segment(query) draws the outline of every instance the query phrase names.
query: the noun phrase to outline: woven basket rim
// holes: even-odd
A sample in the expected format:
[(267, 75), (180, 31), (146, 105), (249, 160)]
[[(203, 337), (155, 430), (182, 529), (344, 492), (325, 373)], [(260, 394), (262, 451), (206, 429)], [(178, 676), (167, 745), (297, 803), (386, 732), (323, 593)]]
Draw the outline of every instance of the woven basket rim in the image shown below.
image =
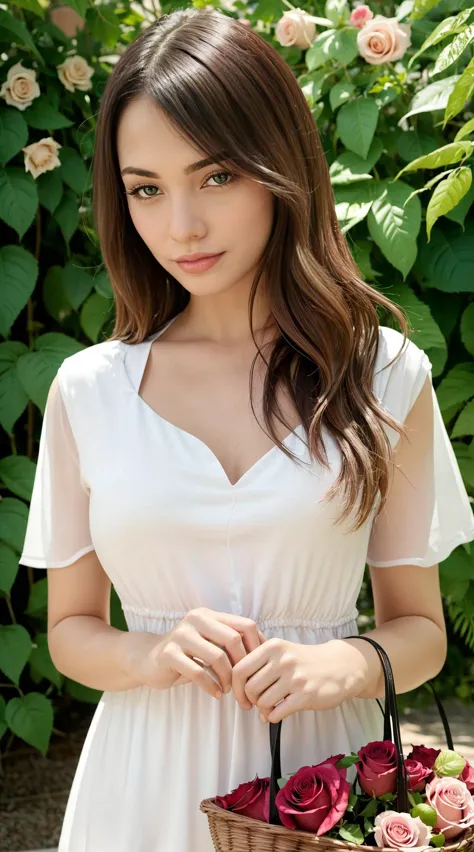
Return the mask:
[[(301, 838), (323, 843), (339, 850), (344, 849), (356, 849), (360, 852), (400, 852), (393, 847), (379, 847), (356, 844), (333, 838), (329, 838), (325, 835), (317, 836), (305, 831), (289, 829), (285, 827), (267, 823), (225, 809), (216, 804), (215, 797), (202, 800), (199, 807), (201, 811), (227, 822), (237, 823), (241, 826), (246, 824), (255, 830), (271, 832), (276, 835), (287, 835), (291, 830), (291, 836), (296, 839)], [(447, 844), (439, 848), (445, 852), (452, 852), (463, 849), (472, 843), (474, 846), (474, 826), (456, 843)], [(433, 852), (437, 852), (433, 846)]]

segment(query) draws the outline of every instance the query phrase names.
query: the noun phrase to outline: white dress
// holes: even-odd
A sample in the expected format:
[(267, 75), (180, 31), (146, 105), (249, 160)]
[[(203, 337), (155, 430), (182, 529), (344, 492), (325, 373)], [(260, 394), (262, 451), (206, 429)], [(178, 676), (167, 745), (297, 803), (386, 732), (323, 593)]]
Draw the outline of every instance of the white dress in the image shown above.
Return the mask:
[[(58, 371), (59, 391), (50, 393), (44, 418), (37, 469), (21, 563), (38, 568), (62, 568), (93, 549), (116, 588), (130, 631), (168, 632), (190, 609), (201, 605), (254, 618), (267, 638), (275, 636), (310, 645), (357, 633), (356, 606), (366, 561), (378, 566), (405, 564), (429, 566), (445, 559), (456, 546), (474, 538), (473, 515), (434, 394), (434, 440), (421, 436), (418, 454), (428, 462), (408, 472), (407, 484), (391, 497), (385, 520), (369, 521), (355, 533), (334, 524), (339, 508), (320, 499), (338, 473), (339, 455), (333, 438), (325, 434), (330, 470), (311, 462), (301, 427), (284, 442), (299, 455), (298, 466), (275, 446), (232, 486), (215, 455), (202, 441), (158, 415), (138, 394), (140, 384), (154, 335), (139, 345), (107, 340), (68, 357)], [(145, 687), (103, 694), (91, 724), (74, 779), (61, 834), (59, 852), (212, 852), (206, 817), (199, 809), (200, 800), (229, 792), (240, 783), (270, 772), (269, 727), (260, 721), (258, 709), (242, 710), (230, 691), (220, 702), (191, 683), (160, 691)], [(282, 771), (286, 773), (382, 737), (382, 714), (375, 700), (354, 699), (332, 711), (296, 713), (284, 720), (282, 731)], [(411, 341), (398, 363), (379, 372), (399, 351), (403, 336), (382, 326), (374, 383), (375, 393), (386, 409), (403, 422), (432, 368), (427, 356)], [(398, 434), (386, 426), (394, 445)]]

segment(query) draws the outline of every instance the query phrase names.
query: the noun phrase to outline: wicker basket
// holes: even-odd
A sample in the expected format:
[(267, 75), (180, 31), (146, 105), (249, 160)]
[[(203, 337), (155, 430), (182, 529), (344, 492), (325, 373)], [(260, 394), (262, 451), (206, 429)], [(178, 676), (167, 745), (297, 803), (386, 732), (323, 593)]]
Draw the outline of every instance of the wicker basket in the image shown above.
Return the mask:
[[(270, 783), (270, 822), (266, 823), (225, 809), (216, 804), (215, 797), (201, 801), (200, 810), (207, 815), (210, 832), (216, 852), (315, 852), (337, 852), (346, 849), (362, 852), (398, 852), (389, 846), (381, 850), (376, 847), (356, 844), (324, 836), (318, 837), (306, 831), (294, 830), (282, 826), (275, 803), (281, 771), (280, 754), (281, 723), (269, 723), (270, 735), (271, 766)], [(383, 667), (385, 684), (384, 738), (394, 742), (397, 752), (397, 788), (396, 811), (409, 813), (407, 778), (405, 772), (395, 688), (393, 674), (388, 656), (382, 647), (372, 639), (363, 635), (355, 637), (369, 641), (378, 653)], [(458, 840), (442, 847), (443, 852), (471, 852), (474, 848), (474, 829), (470, 829)], [(449, 749), (453, 749), (453, 742), (446, 715), (433, 687), (430, 683), (442, 720)]]

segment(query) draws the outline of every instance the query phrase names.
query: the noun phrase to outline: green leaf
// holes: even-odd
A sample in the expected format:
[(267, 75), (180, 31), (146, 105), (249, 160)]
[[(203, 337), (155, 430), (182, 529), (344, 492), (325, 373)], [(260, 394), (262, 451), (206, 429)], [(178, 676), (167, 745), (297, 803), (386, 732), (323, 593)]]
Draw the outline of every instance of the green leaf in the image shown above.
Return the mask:
[(458, 15), (449, 17), (440, 22), (436, 28), (430, 33), (423, 43), (421, 47), (410, 60), (408, 64), (409, 70), (417, 58), (429, 48), (437, 44), (444, 39), (461, 31), (462, 26), (469, 17), (473, 9), (471, 8), (463, 11)]
[(366, 160), (351, 151), (347, 151), (341, 154), (331, 165), (329, 171), (332, 185), (346, 184), (362, 180), (373, 180), (372, 176), (369, 173), (382, 154), (383, 148), (381, 141), (378, 139), (374, 139), (369, 151)]
[(19, 380), (28, 395), (43, 413), (49, 389), (54, 378), (60, 366), (65, 358), (85, 348), (82, 344), (73, 338), (60, 333), (51, 332), (38, 337), (35, 342), (36, 351), (24, 355), (19, 358), (17, 366)]
[(474, 357), (474, 302), (472, 302), (465, 310), (462, 316), (460, 326), (461, 338), (464, 346), (469, 353)]
[(83, 18), (85, 18), (88, 5), (88, 0), (67, 0), (67, 6), (71, 7), (75, 11)]
[(16, 624), (5, 626), (0, 625), (0, 670), (15, 684), (19, 684), (21, 674), (27, 662), (31, 652), (32, 644), (30, 636), (27, 630), (21, 625)]
[(418, 196), (407, 201), (411, 193), (411, 187), (400, 181), (396, 183), (380, 182), (385, 185), (385, 189), (380, 198), (375, 200), (368, 215), (368, 223), (369, 233), (377, 244), (388, 261), (406, 277), (416, 259), (417, 251), (417, 238), (421, 223), (421, 206)]
[(26, 614), (36, 616), (44, 614), (47, 610), (48, 590), (48, 582), (46, 577), (34, 583), (31, 588), (27, 607), (25, 611)]
[(8, 729), (5, 719), (5, 714), (6, 702), (2, 695), (0, 698), (0, 740)]
[(474, 183), (472, 183), (470, 188), (468, 191), (453, 209), (445, 214), (446, 218), (461, 225), (463, 228), (465, 219), (474, 201)]
[(97, 293), (102, 296), (106, 298), (113, 298), (114, 294), (106, 269), (102, 269), (94, 278), (94, 286)]
[(372, 205), (372, 201), (366, 202), (354, 202), (340, 202), (336, 203), (336, 215), (343, 234), (344, 234), (357, 224), (365, 219), (369, 212)]
[[(474, 441), (469, 445), (461, 441), (453, 441), (452, 444), (458, 464), (460, 468), (462, 477), (465, 484), (466, 488), (474, 488)], [(474, 577), (474, 564), (472, 570), (472, 574)], [(460, 600), (465, 596), (462, 593)]]
[(14, 425), (25, 409), (28, 403), (28, 397), (19, 381), (17, 373), (17, 363), (19, 358), (28, 352), (28, 348), (23, 343), (16, 341), (7, 341), (0, 344), (0, 423), (7, 433), (11, 433)]
[[(451, 407), (465, 402), (474, 397), (474, 364), (468, 362), (456, 364), (447, 374), (442, 380), (436, 390), (439, 406), (442, 413)], [(474, 303), (470, 306), (474, 307)]]
[(342, 80), (331, 88), (329, 95), (329, 99), (332, 111), (334, 111), (349, 100), (356, 88), (354, 84), (346, 80)]
[(451, 438), (457, 438), (463, 436), (474, 436), (474, 399), (466, 405), (457, 419), (451, 434)]
[(68, 244), (78, 227), (79, 223), (79, 213), (77, 197), (71, 190), (66, 190), (61, 201), (56, 209), (54, 213), (54, 217), (60, 228), (66, 243)]
[(69, 186), (80, 196), (86, 191), (89, 178), (88, 171), (82, 159), (76, 150), (72, 148), (64, 147), (59, 150), (59, 158), (62, 164), (60, 169), (61, 175), (65, 183)]
[(435, 82), (417, 92), (410, 103), (409, 110), (399, 121), (399, 125), (403, 123), (410, 116), (426, 112), (434, 112), (438, 110), (445, 110), (450, 96), (459, 78), (458, 74)]
[(336, 764), (336, 768), (348, 768), (352, 766), (356, 763), (360, 761), (359, 755), (353, 756), (355, 755), (347, 755), (340, 759)]
[(7, 11), (0, 9), (0, 29), (4, 29), (13, 35), (12, 42), (18, 42), (21, 44), (25, 44), (41, 63), (44, 64), (42, 57), (35, 45), (34, 41), (23, 22), (11, 14)]
[(346, 825), (340, 827), (338, 833), (342, 839), (354, 844), (360, 845), (364, 843), (364, 836), (360, 827), (357, 825), (346, 824)]
[(15, 0), (15, 6), (22, 8), (44, 19), (44, 10), (38, 1), (39, 0)]
[(460, 129), (456, 135), (454, 141), (459, 141), (466, 136), (474, 132), (474, 117), (464, 124)]
[(24, 169), (9, 167), (0, 170), (0, 218), (18, 233), (19, 238), (22, 238), (34, 219), (38, 205), (37, 191), (34, 180), (30, 174), (25, 173)]
[(30, 665), (33, 666), (37, 673), (51, 682), (60, 690), (62, 681), (62, 676), (56, 668), (51, 658), (48, 643), (47, 633), (39, 633), (35, 636), (34, 645), (29, 660)]
[(42, 754), (46, 755), (53, 727), (53, 708), (50, 700), (40, 693), (31, 692), (21, 698), (14, 698), (8, 702), (5, 713), (6, 720), (12, 732), (29, 744), (38, 749)]
[(444, 120), (444, 125), (460, 112), (471, 98), (474, 92), (474, 57), (473, 57), (456, 84), (449, 98), (446, 108)]
[(53, 215), (60, 202), (63, 194), (63, 184), (61, 176), (61, 172), (58, 167), (39, 176), (36, 182), (37, 186), (39, 202), (44, 207)]
[(349, 12), (347, 0), (326, 0), (324, 12), (325, 15), (336, 27), (345, 22), (349, 18), (350, 12)]
[(7, 488), (14, 494), (19, 497), (29, 501), (31, 497), (36, 469), (35, 463), (25, 456), (17, 455), (9, 455), (0, 460), (0, 477)]
[(417, 262), (417, 269), (425, 281), (425, 285), (450, 293), (474, 292), (474, 284), (472, 272), (474, 265), (474, 228), (467, 226), (465, 232), (445, 234), (441, 229), (434, 230), (429, 244), (420, 240), (419, 254)]
[(70, 679), (66, 679), (65, 686), (67, 693), (72, 696), (75, 700), (92, 704), (98, 704), (103, 692), (89, 688)]
[(25, 535), (28, 516), (28, 507), (21, 501), (15, 498), (5, 497), (0, 503), (0, 539), (5, 542), (17, 551), (20, 552), (22, 548)]
[(425, 169), (434, 169), (453, 164), (465, 159), (471, 155), (474, 149), (474, 143), (468, 141), (462, 142), (452, 142), (426, 155), (419, 157), (411, 162), (406, 166), (396, 175), (397, 180), (404, 172)]
[(419, 817), (423, 823), (431, 827), (435, 827), (437, 820), (437, 814), (434, 808), (429, 805), (425, 803), (418, 803), (411, 811), (411, 816), (415, 818)]
[(81, 311), (80, 320), (81, 326), (84, 332), (93, 343), (98, 343), (99, 335), (106, 321), (111, 314), (114, 304), (113, 300), (105, 298), (94, 292), (87, 300), (84, 304)]
[(428, 239), (429, 241), (432, 228), (438, 218), (453, 209), (470, 189), (472, 181), (472, 174), (470, 168), (466, 167), (462, 167), (455, 170), (444, 180), (438, 183), (428, 204), (426, 215), (426, 222)]
[(17, 554), (10, 547), (4, 543), (0, 541), (0, 594), (9, 595), (14, 582), (18, 573), (19, 567)]
[(352, 27), (343, 29), (330, 31), (331, 36), (326, 43), (326, 48), (329, 58), (333, 59), (344, 66), (349, 65), (359, 54), (357, 43), (357, 30)]
[(376, 798), (371, 798), (365, 808), (360, 812), (360, 816), (368, 818), (374, 816), (377, 812), (379, 806)]
[(28, 126), (24, 118), (20, 112), (12, 109), (2, 109), (0, 112), (0, 164), (4, 166), (11, 159), (25, 147), (28, 139)]
[(466, 765), (466, 761), (464, 757), (454, 750), (446, 749), (440, 751), (435, 761), (433, 768), (435, 775), (439, 777), (457, 777), (462, 773)]
[(346, 148), (365, 159), (368, 154), (378, 122), (379, 111), (374, 101), (364, 98), (343, 105), (337, 115), (337, 128), (341, 139)]
[(21, 246), (8, 245), (0, 248), (0, 279), (2, 283), (0, 290), (0, 333), (6, 338), (11, 327), (25, 306), (34, 290), (38, 273), (38, 264), (35, 258)]
[(94, 280), (87, 270), (79, 266), (73, 261), (69, 261), (61, 273), (63, 288), (70, 305), (77, 311), (91, 292), (94, 286)]
[(433, 376), (439, 375), (443, 372), (447, 358), (447, 349), (446, 340), (441, 330), (432, 315), (429, 306), (418, 298), (408, 284), (397, 282), (390, 297), (404, 309), (408, 316), (411, 326), (416, 332), (416, 344), (427, 353), (433, 365)]
[(397, 138), (397, 146), (398, 152), (402, 160), (406, 162), (411, 162), (420, 157), (430, 153), (438, 147), (433, 137), (410, 129), (410, 130), (401, 132)]
[(440, 833), (432, 835), (430, 841), (430, 845), (435, 846), (433, 847), (439, 848), (443, 847), (445, 845), (446, 841), (444, 834), (440, 832)]
[(112, 4), (109, 6), (101, 4), (100, 9), (89, 6), (86, 15), (86, 26), (92, 37), (98, 41), (108, 49), (113, 49), (120, 40), (121, 36), (120, 22), (117, 16), (115, 8)]
[(474, 23), (464, 29), (462, 32), (456, 35), (452, 42), (443, 49), (437, 59), (434, 67), (431, 73), (431, 76), (441, 73), (458, 59), (474, 38)]
[(412, 19), (419, 19), (423, 18), (426, 14), (440, 2), (440, 0), (415, 0), (413, 10), (411, 16)]
[(371, 261), (371, 254), (373, 245), (372, 241), (366, 240), (358, 240), (350, 244), (350, 248), (354, 259), (359, 269), (361, 276), (364, 281), (375, 281), (381, 274), (373, 269)]
[(32, 104), (25, 112), (25, 117), (28, 124), (35, 129), (52, 131), (72, 126), (73, 122), (60, 113), (52, 106), (44, 95), (36, 99)]

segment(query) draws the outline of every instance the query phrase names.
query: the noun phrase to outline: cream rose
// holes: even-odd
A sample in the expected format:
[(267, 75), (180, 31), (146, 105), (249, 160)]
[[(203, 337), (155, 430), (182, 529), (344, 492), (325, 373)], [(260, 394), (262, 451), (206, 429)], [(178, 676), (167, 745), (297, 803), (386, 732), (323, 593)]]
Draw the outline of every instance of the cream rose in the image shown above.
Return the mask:
[(83, 57), (76, 55), (66, 59), (61, 65), (57, 66), (57, 70), (58, 76), (61, 82), (68, 91), (73, 92), (76, 90), (86, 91), (91, 89), (92, 85), (90, 79), (94, 73), (94, 70)]
[(30, 172), (35, 180), (42, 174), (61, 165), (58, 155), (58, 149), (63, 147), (51, 137), (46, 137), (22, 149), (25, 155), (24, 159), (26, 172)]
[(427, 849), (431, 838), (431, 829), (423, 823), (419, 817), (413, 817), (407, 813), (398, 813), (394, 811), (385, 811), (375, 817), (374, 823), (376, 844), (379, 848), (390, 847), (401, 850), (406, 850), (417, 848)]
[(40, 89), (36, 79), (36, 71), (23, 67), (21, 61), (11, 67), (7, 74), (7, 79), (2, 85), (0, 92), (0, 96), (4, 98), (7, 104), (13, 106), (22, 111), (31, 106), (33, 99), (40, 95)]
[(285, 12), (278, 22), (275, 31), (275, 37), (281, 46), (287, 47), (292, 46), (301, 49), (305, 49), (310, 47), (316, 35), (316, 27), (310, 16), (305, 10), (297, 9)]
[(381, 15), (377, 15), (364, 25), (357, 35), (357, 43), (360, 54), (367, 63), (377, 65), (398, 60), (402, 58), (411, 43), (410, 39), (411, 29), (409, 24), (401, 24), (394, 18), (387, 18)]
[(437, 813), (436, 827), (444, 834), (446, 840), (450, 840), (464, 832), (468, 828), (474, 825), (474, 800), (464, 782), (459, 779), (451, 777), (437, 777), (426, 785), (426, 804), (430, 805)]

